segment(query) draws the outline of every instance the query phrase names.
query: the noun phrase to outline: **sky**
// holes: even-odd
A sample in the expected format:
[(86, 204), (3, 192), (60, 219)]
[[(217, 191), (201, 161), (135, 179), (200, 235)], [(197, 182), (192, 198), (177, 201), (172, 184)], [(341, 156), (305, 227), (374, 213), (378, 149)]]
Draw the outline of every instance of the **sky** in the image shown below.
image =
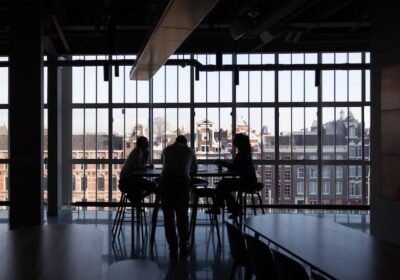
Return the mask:
[[(315, 71), (279, 71), (277, 85), (275, 85), (275, 73), (271, 71), (260, 71), (252, 72), (240, 71), (239, 76), (239, 84), (236, 88), (236, 96), (237, 102), (250, 102), (254, 103), (275, 101), (275, 86), (279, 92), (279, 102), (316, 102), (318, 90), (315, 86)], [(190, 103), (190, 67), (168, 66), (160, 69), (153, 79), (153, 87), (154, 103)], [(108, 82), (103, 82), (103, 67), (73, 67), (73, 103), (108, 103)], [(322, 101), (361, 101), (361, 70), (343, 71), (322, 71)], [(232, 102), (232, 72), (201, 72), (199, 81), (194, 81), (194, 102)], [(130, 66), (120, 66), (120, 74), (118, 78), (113, 75), (113, 89), (112, 103), (149, 103), (149, 81), (132, 81), (128, 79)], [(312, 123), (317, 117), (316, 107), (309, 108), (280, 108), (280, 132), (297, 131), (310, 127)], [(237, 122), (246, 121), (253, 128), (260, 132), (262, 126), (268, 125), (269, 131), (274, 132), (274, 108), (237, 108)], [(136, 121), (142, 124), (148, 123), (149, 109), (113, 109), (113, 120), (114, 132), (123, 134), (124, 128), (124, 111), (126, 119), (125, 123), (128, 134)], [(231, 129), (231, 108), (195, 108), (195, 123), (206, 118), (214, 122), (216, 126), (225, 129)], [(167, 129), (174, 130), (176, 126), (190, 130), (190, 109), (154, 109), (154, 117), (167, 118)], [(97, 109), (97, 124), (95, 109), (87, 109), (85, 113), (85, 129), (89, 132), (108, 133), (108, 114), (106, 109)], [(322, 63), (361, 63), (361, 53), (324, 53), (322, 57)], [(277, 58), (280, 64), (305, 64), (317, 62), (317, 54), (279, 54)], [(274, 63), (275, 57), (271, 53), (261, 55), (237, 55), (237, 64), (263, 64)], [(6, 104), (8, 100), (8, 75), (7, 68), (0, 68), (0, 104)], [(74, 109), (73, 133), (82, 133), (84, 124), (83, 119), (83, 110)], [(199, 55), (195, 57), (203, 64), (215, 64), (215, 55)], [(323, 122), (332, 121), (335, 117), (333, 108), (323, 108)], [(0, 109), (0, 123), (7, 123), (7, 111)], [(350, 109), (357, 120), (361, 120), (361, 111), (358, 107)], [(369, 71), (367, 71), (366, 80), (367, 101), (369, 101), (370, 89)], [(232, 55), (223, 55), (223, 64), (232, 64)], [(369, 108), (366, 108), (366, 126), (369, 127)], [(336, 113), (337, 120), (342, 109), (347, 113), (347, 108), (337, 108)], [(47, 92), (46, 72), (45, 68), (45, 92)], [(95, 57), (86, 57), (86, 59), (95, 59)], [(366, 60), (369, 61), (369, 54), (367, 54)], [(45, 103), (48, 95), (45, 94)], [(45, 126), (48, 121), (45, 117)]]

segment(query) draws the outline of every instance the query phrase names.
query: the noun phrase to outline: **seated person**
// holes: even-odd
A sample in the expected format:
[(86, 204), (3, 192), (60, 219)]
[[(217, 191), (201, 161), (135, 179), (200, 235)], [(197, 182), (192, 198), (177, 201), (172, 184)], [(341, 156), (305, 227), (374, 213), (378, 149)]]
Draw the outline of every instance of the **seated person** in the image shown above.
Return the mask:
[(150, 181), (139, 176), (131, 175), (132, 171), (138, 170), (142, 170), (153, 167), (147, 164), (148, 162), (148, 141), (146, 137), (142, 136), (137, 138), (136, 146), (131, 152), (125, 162), (120, 174), (120, 182), (119, 187), (121, 192), (129, 194), (128, 195), (129, 200), (133, 203), (139, 203), (142, 198), (156, 191), (156, 184)]
[(233, 216), (237, 217), (239, 212), (239, 205), (235, 200), (231, 192), (236, 191), (243, 191), (254, 188), (257, 184), (257, 180), (255, 171), (252, 160), (250, 142), (248, 136), (244, 134), (236, 134), (233, 141), (233, 145), (238, 151), (232, 163), (224, 161), (217, 161), (217, 164), (221, 164), (223, 166), (228, 168), (228, 170), (237, 173), (240, 178), (224, 178), (216, 185), (217, 192), (213, 207), (208, 211), (205, 212), (210, 213), (219, 213), (220, 209), (219, 208), (224, 206), (224, 200), (226, 201), (228, 212), (232, 213)]

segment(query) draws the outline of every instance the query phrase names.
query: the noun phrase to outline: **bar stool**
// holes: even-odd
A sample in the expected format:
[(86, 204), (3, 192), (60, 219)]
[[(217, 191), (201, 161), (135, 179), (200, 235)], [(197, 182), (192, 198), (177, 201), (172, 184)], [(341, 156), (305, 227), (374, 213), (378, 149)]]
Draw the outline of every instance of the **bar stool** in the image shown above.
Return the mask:
[[(112, 234), (112, 243), (114, 243), (116, 238), (120, 236), (122, 230), (122, 226), (125, 221), (127, 221), (125, 218), (127, 207), (130, 203), (131, 211), (131, 215), (130, 219), (133, 224), (135, 217), (136, 213), (136, 220), (137, 226), (139, 226), (141, 231), (142, 239), (144, 240), (148, 233), (147, 230), (147, 222), (145, 212), (142, 206), (144, 202), (143, 196), (141, 197), (139, 202), (135, 203), (129, 200), (127, 193), (122, 193), (120, 201), (118, 206), (116, 215), (114, 219), (113, 225), (111, 230)], [(132, 236), (134, 233), (132, 227)]]
[[(189, 229), (189, 235), (190, 245), (192, 248), (194, 243), (195, 237), (195, 230), (197, 222), (197, 212), (199, 205), (199, 200), (204, 197), (207, 201), (211, 198), (213, 203), (217, 193), (217, 190), (213, 188), (207, 188), (209, 182), (205, 181), (208, 184), (201, 185), (199, 181), (197, 184), (192, 185), (191, 191), (193, 195), (193, 204), (190, 222)], [(218, 219), (218, 215), (215, 213), (210, 213), (209, 215), (211, 230), (216, 229), (218, 244), (217, 245), (219, 249), (221, 246), (219, 226)]]
[(238, 191), (237, 197), (237, 201), (239, 205), (239, 227), (242, 228), (243, 220), (243, 218), (246, 218), (247, 214), (247, 197), (251, 195), (253, 211), (254, 215), (257, 215), (256, 208), (256, 204), (255, 197), (256, 195), (259, 201), (259, 208), (261, 208), (262, 213), (265, 214), (264, 208), (262, 203), (262, 199), (260, 193), (264, 186), (262, 183), (257, 183), (256, 185), (252, 187), (242, 191)]

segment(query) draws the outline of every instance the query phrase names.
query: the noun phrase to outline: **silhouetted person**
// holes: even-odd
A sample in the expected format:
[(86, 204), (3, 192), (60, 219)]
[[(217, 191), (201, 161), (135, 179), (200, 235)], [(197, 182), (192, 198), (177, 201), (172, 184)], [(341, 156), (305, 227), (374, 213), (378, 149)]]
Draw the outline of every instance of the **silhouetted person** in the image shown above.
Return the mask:
[[(162, 153), (162, 158), (163, 168), (160, 183), (160, 191), (165, 223), (165, 233), (170, 252), (169, 254), (171, 259), (176, 259), (178, 254), (178, 244), (180, 251), (179, 253), (181, 258), (187, 258), (189, 253), (188, 240), (188, 211), (190, 183), (190, 173), (197, 173), (197, 163), (195, 153), (191, 148), (187, 146), (187, 139), (181, 135), (176, 138), (175, 143), (165, 148)], [(178, 233), (179, 237), (179, 242), (176, 234), (175, 223), (175, 214), (176, 216)]]
[(227, 170), (234, 172), (239, 175), (239, 178), (223, 178), (217, 185), (217, 194), (212, 208), (207, 213), (219, 213), (220, 209), (219, 208), (224, 206), (224, 200), (226, 201), (228, 212), (232, 212), (233, 216), (237, 217), (239, 212), (239, 205), (235, 200), (231, 192), (234, 191), (243, 191), (255, 187), (257, 183), (256, 175), (252, 160), (250, 142), (248, 136), (243, 134), (236, 134), (233, 141), (233, 145), (238, 151), (232, 162), (232, 163), (224, 161), (217, 161), (217, 163), (229, 169)]
[(128, 195), (129, 200), (133, 203), (140, 203), (141, 198), (146, 196), (156, 191), (156, 187), (155, 183), (141, 177), (132, 175), (132, 171), (139, 170), (144, 170), (151, 167), (148, 163), (148, 153), (149, 155), (148, 146), (148, 139), (143, 136), (138, 137), (136, 142), (136, 146), (131, 152), (125, 162), (120, 174), (120, 190)]

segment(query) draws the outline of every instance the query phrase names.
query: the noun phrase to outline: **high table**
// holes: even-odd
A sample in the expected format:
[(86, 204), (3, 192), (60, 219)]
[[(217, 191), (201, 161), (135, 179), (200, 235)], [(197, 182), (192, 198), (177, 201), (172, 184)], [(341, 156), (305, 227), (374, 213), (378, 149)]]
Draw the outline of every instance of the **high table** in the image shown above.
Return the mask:
[(380, 240), (370, 235), (333, 222), (325, 218), (321, 218), (299, 214), (268, 214), (266, 215), (259, 215), (248, 218), (245, 222), (245, 227), (268, 240), (275, 245), (309, 265), (310, 267), (318, 270), (335, 279), (353, 280), (360, 279), (366, 280), (371, 279), (400, 279), (400, 247)]
[[(237, 174), (233, 172), (229, 171), (224, 168), (219, 170), (216, 166), (208, 165), (204, 166), (206, 167), (200, 167), (197, 173), (192, 175), (195, 177), (225, 177), (236, 176)], [(161, 176), (162, 169), (158, 168), (153, 168), (155, 169), (150, 169), (134, 171), (130, 174), (141, 177), (154, 178)], [(159, 203), (159, 199), (160, 199), (158, 195), (156, 195), (155, 204), (153, 213), (152, 218), (152, 226), (150, 238), (150, 249), (153, 246), (155, 238), (155, 231), (157, 219)], [(132, 244), (134, 241), (134, 233), (133, 235), (134, 228), (134, 224), (132, 221)]]
[(0, 251), (1, 255), (0, 268), (0, 279), (17, 280), (33, 279), (50, 280), (72, 280), (79, 279), (96, 280), (101, 279), (102, 247), (102, 243), (103, 239), (101, 231), (91, 226), (77, 225), (49, 225), (45, 226), (38, 226), (19, 229), (14, 230), (0, 234)]

